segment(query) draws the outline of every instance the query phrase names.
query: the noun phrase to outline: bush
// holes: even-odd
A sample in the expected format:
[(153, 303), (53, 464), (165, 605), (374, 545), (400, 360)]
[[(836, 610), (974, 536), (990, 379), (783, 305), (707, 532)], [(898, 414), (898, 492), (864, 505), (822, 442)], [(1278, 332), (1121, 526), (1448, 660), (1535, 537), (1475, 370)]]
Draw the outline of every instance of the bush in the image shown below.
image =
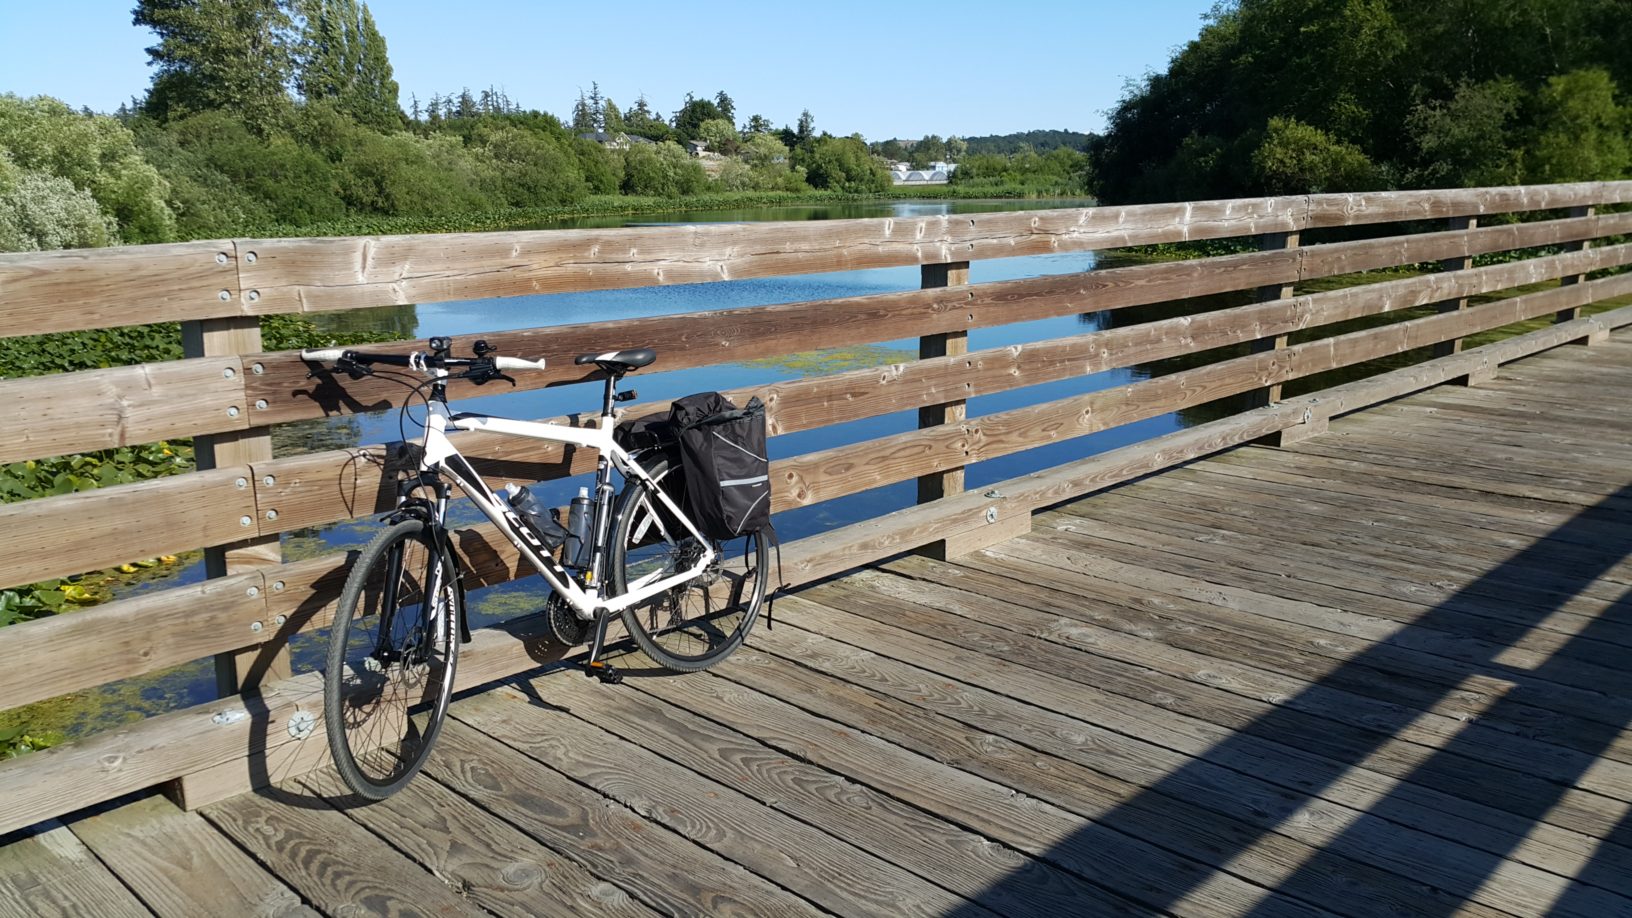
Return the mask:
[(1377, 180), (1376, 171), (1367, 157), (1358, 147), (1338, 141), (1322, 131), (1292, 118), (1273, 117), (1269, 121), (1264, 139), (1253, 154), (1251, 160), (1255, 175), (1264, 190), (1272, 194), (1293, 194), (1350, 191), (1372, 187)]
[(702, 190), (707, 182), (707, 176), (699, 163), (671, 140), (655, 144), (634, 144), (625, 152), (622, 188), (625, 194), (661, 197), (674, 197), (695, 194)]
[[(158, 171), (141, 156), (131, 130), (111, 117), (79, 114), (60, 101), (44, 96), (26, 100), (11, 94), (0, 94), (0, 149), (9, 153), (12, 161), (19, 169), (65, 180), (74, 188), (89, 194), (99, 209), (116, 223), (115, 241), (130, 243), (162, 242), (176, 238), (176, 220), (167, 202), (169, 187)], [(65, 201), (58, 191), (46, 192), (36, 183), (35, 192), (52, 201)]]
[(881, 161), (870, 153), (864, 142), (857, 137), (838, 138), (827, 136), (817, 140), (806, 148), (802, 147), (795, 155), (795, 163), (805, 169), (808, 183), (818, 189), (854, 193), (880, 192), (889, 190), (893, 183), (889, 170)]
[(117, 224), (111, 216), (103, 212), (89, 191), (77, 188), (66, 178), (18, 168), (0, 151), (0, 251), (31, 251), (105, 246), (117, 242)]

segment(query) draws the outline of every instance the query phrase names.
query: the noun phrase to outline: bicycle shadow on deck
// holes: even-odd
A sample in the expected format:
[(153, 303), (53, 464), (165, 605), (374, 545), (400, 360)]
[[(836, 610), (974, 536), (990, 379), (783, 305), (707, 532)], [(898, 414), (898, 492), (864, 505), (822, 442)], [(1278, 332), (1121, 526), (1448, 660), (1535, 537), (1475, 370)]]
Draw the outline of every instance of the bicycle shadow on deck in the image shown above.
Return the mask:
[[(1470, 763), (1489, 759), (1478, 747), (1491, 741), (1491, 731), (1459, 730), (1391, 785), (1391, 789), (1282, 880), (1272, 890), (1296, 902), (1345, 913), (1367, 906), (1332, 901), (1332, 869), (1351, 859), (1377, 865), (1378, 822), (1409, 826), (1420, 822), (1419, 790), (1430, 788), (1509, 813), (1521, 828), (1493, 829), (1483, 836), (1446, 839), (1446, 849), (1455, 849), (1454, 868), (1435, 872), (1431, 886), (1439, 896), (1422, 895), (1413, 905), (1419, 915), (1448, 915), (1474, 895), (1565, 797), (1580, 780), (1632, 722), (1632, 698), (1609, 695), (1597, 719), (1573, 718), (1572, 759), (1555, 764), (1552, 780), (1536, 777), (1519, 787), (1488, 783), (1474, 794), (1465, 778)], [(1471, 582), (1400, 631), (1463, 633), (1461, 619), (1500, 607), (1510, 622), (1517, 606), (1495, 596), (1516, 580), (1556, 595), (1554, 604), (1535, 603), (1512, 633), (1527, 633), (1632, 554), (1632, 484), (1626, 485)], [(1312, 765), (1298, 772), (1298, 787), (1278, 787), (1293, 803), (1261, 824), (1278, 824), (1399, 736), (1422, 711), (1397, 705), (1367, 721), (1372, 731), (1346, 731), (1366, 738), (1350, 743), (1341, 756), (1307, 741), (1309, 714), (1296, 711), (1298, 699), (1289, 699), (1098, 819), (1094, 824), (1163, 845), (1164, 839), (1150, 837), (1148, 812), (1170, 798), (1196, 799), (1190, 788), (1207, 781), (1206, 773), (1223, 767), (1256, 777), (1242, 768), (1269, 743), (1295, 748)], [(1537, 689), (1567, 673), (1589, 647), (1599, 652), (1625, 643), (1625, 629), (1632, 628), (1632, 589), (1628, 589), (1533, 669), (1516, 669), (1498, 659), (1507, 646), (1494, 647), (1489, 659), (1472, 661), (1472, 671), (1513, 685), (1479, 719), (1525, 721), (1522, 710), (1554, 708)], [(1632, 812), (1627, 812), (1596, 846), (1548, 911), (1552, 914), (1600, 915), (1616, 894), (1604, 890), (1606, 883), (1624, 890), (1632, 873)], [(1120, 888), (1141, 890), (1142, 905), (1166, 911), (1199, 889), (1219, 868), (1208, 867), (1189, 877), (1126, 876)], [(1381, 658), (1397, 643), (1390, 639), (1353, 655), (1298, 696), (1337, 691), (1391, 669)], [(1213, 851), (1210, 864), (1227, 864), (1272, 831), (1257, 824), (1242, 826), (1236, 848)], [(1026, 894), (1021, 873), (976, 898), (977, 904), (1009, 900)], [(1288, 902), (1265, 897), (1248, 913), (1257, 916), (1285, 911)], [(1389, 852), (1389, 863), (1412, 865), (1424, 852)], [(1080, 851), (1088, 831), (1055, 846)], [(1601, 797), (1611, 820), (1619, 800)], [(969, 907), (951, 914), (969, 918), (984, 911)], [(1445, 686), (1433, 700), (1437, 703), (1457, 690)], [(1632, 899), (1624, 899), (1622, 914), (1632, 914)]]

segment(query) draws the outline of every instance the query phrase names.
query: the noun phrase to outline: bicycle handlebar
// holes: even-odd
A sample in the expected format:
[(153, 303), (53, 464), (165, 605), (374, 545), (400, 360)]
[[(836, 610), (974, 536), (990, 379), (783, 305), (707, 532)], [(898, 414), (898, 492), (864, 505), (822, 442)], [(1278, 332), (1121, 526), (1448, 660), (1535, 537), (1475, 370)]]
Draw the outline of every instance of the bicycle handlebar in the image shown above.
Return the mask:
[[(303, 349), (300, 356), (303, 361), (321, 363), (334, 363), (346, 358), (358, 363), (408, 367), (413, 365), (413, 357), (409, 355), (374, 353), (345, 348)], [(514, 357), (496, 356), (481, 358), (464, 358), (442, 357), (422, 353), (418, 356), (428, 368), (477, 366), (481, 362), (488, 362), (495, 370), (543, 370), (546, 365), (545, 359), (529, 360)]]

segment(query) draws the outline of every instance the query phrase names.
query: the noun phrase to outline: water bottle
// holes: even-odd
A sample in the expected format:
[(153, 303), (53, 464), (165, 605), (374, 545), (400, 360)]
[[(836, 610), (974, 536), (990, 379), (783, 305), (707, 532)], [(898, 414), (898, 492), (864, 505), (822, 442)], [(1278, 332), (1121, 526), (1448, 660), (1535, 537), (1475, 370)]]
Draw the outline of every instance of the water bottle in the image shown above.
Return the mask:
[(527, 488), (510, 483), (503, 490), (504, 498), (522, 521), (539, 539), (546, 548), (552, 551), (561, 545), (568, 535), (559, 522), (554, 508), (545, 508)]
[(570, 502), (568, 515), (566, 547), (564, 555), (566, 563), (585, 566), (589, 563), (589, 548), (592, 541), (590, 532), (593, 516), (588, 488), (580, 487), (577, 496)]

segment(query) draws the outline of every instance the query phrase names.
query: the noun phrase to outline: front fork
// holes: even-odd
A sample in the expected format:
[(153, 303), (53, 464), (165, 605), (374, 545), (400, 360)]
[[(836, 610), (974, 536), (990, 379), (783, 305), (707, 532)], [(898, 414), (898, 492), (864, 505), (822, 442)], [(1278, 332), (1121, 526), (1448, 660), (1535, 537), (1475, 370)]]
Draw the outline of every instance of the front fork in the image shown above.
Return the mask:
[[(466, 610), (464, 576), (461, 557), (452, 547), (444, 524), (451, 488), (439, 475), (430, 471), (421, 471), (416, 475), (399, 480), (397, 508), (388, 520), (392, 523), (411, 518), (420, 520), (430, 532), (433, 556), (430, 560), (430, 570), (426, 572), (426, 602), (437, 603), (443, 585), (437, 582), (443, 575), (442, 558), (451, 559), (454, 579), (454, 604), (457, 610), (460, 644), (470, 643), (471, 637)], [(388, 589), (387, 615), (395, 617), (397, 584), (393, 583)], [(382, 639), (389, 640), (390, 622), (388, 618), (381, 630)], [(432, 497), (416, 496), (421, 489), (430, 490)], [(394, 567), (401, 565), (400, 557)]]

